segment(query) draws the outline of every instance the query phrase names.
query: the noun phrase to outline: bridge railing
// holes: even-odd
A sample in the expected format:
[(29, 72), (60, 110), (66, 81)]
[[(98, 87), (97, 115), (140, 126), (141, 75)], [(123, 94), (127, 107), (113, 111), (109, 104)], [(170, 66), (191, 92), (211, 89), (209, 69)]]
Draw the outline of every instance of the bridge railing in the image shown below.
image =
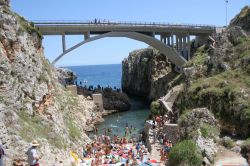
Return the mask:
[(74, 20), (34, 20), (30, 21), (32, 22), (36, 25), (42, 26), (43, 25), (85, 25), (92, 26), (90, 25), (97, 26), (142, 26), (147, 27), (151, 26), (158, 27), (171, 27), (190, 28), (200, 28), (213, 29), (217, 26), (213, 25), (197, 24), (183, 24), (173, 23), (155, 22), (147, 22), (129, 21), (119, 21), (101, 20), (88, 20), (84, 21)]

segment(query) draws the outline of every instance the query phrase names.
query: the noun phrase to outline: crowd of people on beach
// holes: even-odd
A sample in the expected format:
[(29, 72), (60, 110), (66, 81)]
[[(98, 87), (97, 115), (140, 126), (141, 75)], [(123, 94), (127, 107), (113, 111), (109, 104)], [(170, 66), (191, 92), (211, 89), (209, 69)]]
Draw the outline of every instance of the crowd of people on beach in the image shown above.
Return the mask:
[[(160, 161), (150, 157), (149, 151), (145, 143), (145, 135), (142, 131), (136, 138), (134, 135), (132, 137), (132, 131), (136, 129), (135, 127), (126, 124), (123, 130), (124, 134), (120, 135), (116, 134), (110, 126), (110, 128), (106, 128), (101, 132), (96, 128), (94, 132), (93, 139), (92, 143), (87, 144), (80, 149), (82, 150), (73, 150), (69, 152), (73, 160), (72, 162), (76, 165), (82, 166), (86, 165), (87, 166), (113, 165), (122, 166), (151, 165), (158, 165), (165, 162), (168, 158), (168, 155), (172, 147), (172, 142), (166, 138), (166, 134), (161, 131), (161, 128), (166, 121), (167, 123), (167, 118), (163, 116), (156, 116), (152, 121), (152, 126), (154, 141), (158, 141), (161, 145), (160, 153)], [(39, 144), (35, 139), (26, 153), (27, 157), (26, 163), (27, 161), (30, 166), (39, 166), (39, 160), (42, 158), (38, 155), (37, 148)], [(23, 166), (25, 161), (22, 159), (14, 159), (13, 164), (15, 166)], [(4, 166), (3, 164), (4, 150), (2, 145), (0, 145), (0, 166)], [(64, 165), (63, 161), (58, 162), (54, 166)]]
[[(160, 165), (158, 164), (163, 163), (168, 159), (168, 155), (173, 145), (171, 141), (167, 139), (166, 133), (163, 133), (162, 130), (163, 125), (168, 122), (167, 116), (157, 116), (153, 118), (151, 127), (153, 131), (154, 143), (157, 141), (161, 144), (161, 149), (159, 149), (160, 161), (158, 161), (154, 158), (150, 158), (150, 154), (148, 149), (146, 146), (145, 139), (146, 135), (142, 132), (136, 137), (132, 137), (132, 133), (136, 128), (127, 124), (124, 126), (122, 137), (114, 133), (112, 128), (105, 128), (100, 132), (98, 128), (95, 128), (93, 138), (93, 142), (83, 147), (81, 163), (84, 165), (96, 166), (103, 165), (117, 165), (121, 166), (122, 165), (126, 166), (147, 165)], [(78, 162), (78, 160), (75, 161)]]

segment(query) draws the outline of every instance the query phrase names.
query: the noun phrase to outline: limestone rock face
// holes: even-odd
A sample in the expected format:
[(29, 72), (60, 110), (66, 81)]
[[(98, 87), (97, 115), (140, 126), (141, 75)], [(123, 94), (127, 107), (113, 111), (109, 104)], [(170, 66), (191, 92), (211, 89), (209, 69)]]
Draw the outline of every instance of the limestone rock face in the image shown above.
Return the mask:
[(103, 96), (103, 105), (105, 110), (112, 110), (123, 111), (127, 111), (129, 110), (131, 105), (130, 104), (128, 96), (124, 93), (120, 92), (114, 92), (105, 90), (102, 92)]
[(218, 127), (217, 124), (218, 123), (213, 114), (206, 108), (196, 108), (198, 109), (193, 109), (193, 110), (184, 114), (183, 117), (180, 118), (179, 122), (180, 132), (181, 139), (186, 138), (184, 139), (189, 138), (194, 136), (189, 134), (198, 129), (204, 124), (210, 125), (214, 127)]
[(126, 111), (130, 109), (130, 102), (128, 96), (124, 93), (120, 91), (120, 89), (116, 90), (118, 89), (115, 90), (109, 87), (104, 88), (98, 87), (92, 90), (89, 89), (85, 87), (78, 86), (77, 88), (77, 92), (79, 95), (83, 95), (88, 98), (92, 99), (89, 97), (96, 93), (102, 94), (103, 102), (103, 106), (105, 110), (111, 110), (122, 111)]
[(246, 80), (250, 79), (249, 75), (250, 71), (249, 42), (249, 36), (247, 36), (245, 31), (239, 26), (230, 26), (229, 28), (214, 37), (215, 41), (215, 47), (213, 48), (208, 45), (204, 46), (197, 50), (194, 57), (188, 62), (189, 65), (183, 67), (184, 88), (182, 93), (177, 98), (174, 105), (175, 109), (175, 114), (182, 113), (187, 108), (205, 107), (214, 113), (217, 119), (220, 119), (222, 125), (221, 128), (224, 133), (232, 134), (235, 129), (236, 135), (248, 137), (250, 130), (249, 126), (250, 124), (249, 117), (250, 104), (249, 99), (250, 87)]
[(5, 6), (9, 6), (10, 0), (0, 0), (0, 5)]
[(147, 48), (145, 49), (135, 50), (129, 54), (128, 58), (124, 59), (122, 63), (122, 90), (127, 93), (133, 95), (141, 96), (147, 98), (148, 100), (152, 100), (160, 97), (166, 94), (169, 86), (168, 84), (174, 76), (176, 76), (174, 72), (172, 72), (170, 63), (168, 61), (165, 55), (162, 54), (158, 51), (152, 48)]
[(58, 68), (56, 69), (59, 82), (64, 85), (71, 85), (75, 84), (75, 82), (77, 78), (76, 74), (72, 71), (70, 69), (64, 68)]
[(236, 15), (234, 19), (231, 20), (230, 25), (231, 26), (238, 26), (242, 27), (242, 29), (248, 32), (249, 35), (250, 29), (250, 22), (249, 24), (250, 18), (250, 8), (249, 6), (245, 6), (238, 15)]
[(246, 32), (239, 26), (235, 26), (233, 27), (232, 27), (227, 30), (228, 36), (229, 41), (234, 45), (236, 45), (240, 43), (242, 39), (246, 38), (247, 36)]
[(217, 150), (217, 145), (214, 140), (219, 136), (218, 127), (219, 129), (218, 123), (214, 116), (208, 109), (204, 108), (196, 108), (198, 109), (194, 109), (189, 112), (185, 113), (179, 120), (178, 125), (179, 123), (179, 127), (181, 139), (191, 139), (195, 141), (196, 143), (200, 148), (204, 157), (208, 158), (210, 162), (212, 162), (218, 149)]
[(99, 116), (94, 103), (78, 96), (74, 96), (69, 92), (64, 89), (62, 85), (58, 82), (55, 70), (45, 58), (41, 44), (42, 37), (40, 33), (33, 25), (29, 23), (23, 18), (12, 12), (8, 7), (8, 0), (1, 0), (0, 3), (0, 141), (9, 156), (4, 157), (5, 165), (11, 165), (11, 160), (18, 157), (22, 158), (26, 157), (25, 153), (32, 140), (36, 139), (41, 144), (39, 151), (41, 150), (41, 165), (54, 165), (56, 158), (63, 160), (65, 165), (71, 165), (70, 160), (70, 156), (67, 151), (71, 148), (76, 148), (91, 141), (84, 132), (87, 127), (87, 121), (91, 121), (94, 123), (95, 120), (90, 117), (93, 112)]

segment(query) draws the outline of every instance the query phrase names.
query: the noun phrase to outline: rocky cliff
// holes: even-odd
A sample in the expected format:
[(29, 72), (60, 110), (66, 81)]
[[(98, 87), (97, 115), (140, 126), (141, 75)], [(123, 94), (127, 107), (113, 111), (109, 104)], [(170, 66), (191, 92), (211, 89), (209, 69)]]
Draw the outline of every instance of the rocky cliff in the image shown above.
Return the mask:
[(249, 82), (250, 78), (249, 65), (249, 53), (248, 48), (250, 39), (240, 27), (232, 27), (216, 37), (217, 44), (215, 50), (208, 47), (204, 47), (200, 48), (195, 57), (189, 62), (188, 62), (184, 68), (185, 86), (183, 93), (179, 94), (179, 98), (176, 102), (176, 108), (181, 112), (187, 109), (198, 107), (206, 107), (213, 112), (220, 121), (223, 132), (232, 133), (232, 131), (236, 131), (239, 136), (246, 136), (250, 134), (249, 112), (250, 106), (250, 86)]
[[(235, 144), (231, 138), (221, 139), (218, 136), (220, 131), (220, 136), (227, 135), (234, 138), (241, 137), (241, 139), (249, 137), (250, 133), (250, 58), (250, 54), (249, 50), (250, 40), (248, 33), (250, 7), (245, 7), (231, 22), (230, 26), (221, 33), (214, 36), (215, 43), (212, 46), (208, 44), (201, 47), (197, 50), (191, 60), (184, 65), (182, 75), (184, 88), (175, 101), (173, 108), (174, 114), (178, 120), (182, 140), (193, 140), (202, 152), (203, 157), (206, 157), (211, 163), (214, 159), (218, 143), (232, 150), (239, 149)], [(249, 154), (249, 138), (242, 146), (243, 150), (242, 153), (246, 156), (247, 151)], [(206, 107), (208, 109), (196, 109), (196, 108)], [(185, 145), (185, 141), (177, 149)], [(177, 150), (176, 153), (171, 156), (177, 155)]]
[(249, 25), (250, 17), (250, 7), (248, 6), (247, 6), (243, 8), (238, 15), (236, 15), (234, 19), (231, 20), (230, 25), (231, 27), (235, 26), (239, 26), (249, 34), (250, 32), (250, 23)]
[(122, 63), (122, 90), (127, 93), (133, 95), (141, 96), (151, 101), (155, 99), (165, 95), (169, 87), (169, 83), (176, 75), (171, 68), (171, 64), (168, 60), (166, 56), (162, 54), (158, 51), (152, 48), (147, 48), (145, 49), (135, 50), (129, 54), (128, 58), (124, 59)]
[(27, 150), (31, 140), (37, 139), (41, 145), (40, 150), (42, 154), (41, 165), (54, 165), (56, 159), (63, 160), (65, 165), (70, 165), (69, 158), (69, 148), (74, 149), (85, 143), (90, 141), (84, 131), (87, 126), (86, 121), (91, 121), (91, 112), (95, 112), (95, 106), (92, 101), (88, 101), (82, 97), (73, 96), (70, 92), (66, 91), (58, 82), (55, 70), (45, 58), (41, 44), (42, 36), (32, 24), (28, 22), (22, 17), (10, 11), (9, 7), (8, 0), (1, 0), (0, 3), (0, 142), (6, 150), (7, 157), (5, 157), (5, 161), (6, 165), (10, 165), (11, 159), (16, 158), (21, 158), (25, 157), (25, 150)]
[(219, 134), (220, 132), (218, 122), (215, 118), (214, 116), (208, 109), (204, 108), (199, 108), (187, 111), (180, 117), (178, 121), (180, 132), (181, 141), (182, 140), (192, 140), (197, 144), (200, 149), (203, 156), (204, 157), (208, 159), (206, 160), (212, 163), (215, 156), (218, 150), (218, 146), (215, 141), (219, 139)]
[(84, 87), (78, 86), (77, 89), (77, 93), (80, 95), (84, 95), (85, 97), (92, 96), (92, 94), (97, 93), (101, 93), (103, 98), (103, 106), (105, 110), (122, 111), (127, 111), (129, 110), (131, 105), (130, 104), (128, 96), (124, 93), (119, 90), (121, 89), (113, 89), (109, 87), (104, 88), (98, 87), (93, 89), (91, 88)]

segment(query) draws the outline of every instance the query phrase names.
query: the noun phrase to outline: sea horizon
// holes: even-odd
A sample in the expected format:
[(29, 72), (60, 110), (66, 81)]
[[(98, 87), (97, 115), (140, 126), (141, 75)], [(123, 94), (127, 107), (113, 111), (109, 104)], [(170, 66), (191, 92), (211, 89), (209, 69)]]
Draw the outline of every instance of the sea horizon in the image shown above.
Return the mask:
[(90, 64), (86, 65), (88, 64), (78, 65), (63, 66), (56, 66), (56, 68), (67, 68), (70, 67), (68, 68), (73, 67), (78, 67), (87, 66), (85, 67), (90, 66), (102, 66), (115, 65), (122, 65), (122, 63), (114, 63), (110, 64)]
[(78, 84), (82, 84), (84, 86), (92, 86), (96, 87), (99, 85), (102, 87), (112, 87), (121, 88), (122, 68), (122, 64), (106, 64), (102, 65), (101, 64), (97, 65), (89, 65), (75, 66), (71, 66), (63, 67), (69, 69), (75, 73), (77, 77), (77, 82)]

